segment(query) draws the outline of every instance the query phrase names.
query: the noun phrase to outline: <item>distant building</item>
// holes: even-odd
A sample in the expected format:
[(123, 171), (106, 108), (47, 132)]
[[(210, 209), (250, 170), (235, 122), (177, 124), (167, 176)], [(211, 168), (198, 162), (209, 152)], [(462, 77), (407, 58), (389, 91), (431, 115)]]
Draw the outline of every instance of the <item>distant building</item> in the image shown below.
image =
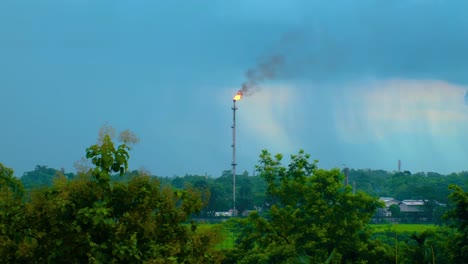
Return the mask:
[(424, 207), (425, 201), (423, 200), (403, 200), (398, 204), (400, 208), (400, 212), (403, 213), (414, 213), (423, 212), (424, 210), (423, 205)]
[(394, 204), (398, 205), (401, 202), (391, 197), (380, 197), (379, 200), (384, 202), (385, 203), (385, 207), (389, 208), (390, 206)]
[(377, 212), (377, 215), (381, 217), (388, 217), (392, 216), (390, 211), (389, 210), (390, 206), (393, 205), (397, 205), (401, 202), (391, 197), (380, 197), (379, 200), (385, 203), (385, 208), (379, 208)]
[[(446, 205), (433, 200), (405, 200), (399, 201), (391, 197), (380, 197), (379, 200), (385, 204), (385, 208), (380, 208), (377, 210), (373, 220), (374, 223), (378, 223), (385, 219), (386, 221), (395, 222), (413, 223), (420, 222), (429, 222), (433, 221), (433, 213), (436, 207), (442, 206), (446, 206)], [(392, 215), (392, 212), (389, 210), (392, 205), (396, 205), (400, 208), (399, 215)]]
[(221, 212), (215, 212), (215, 217), (231, 217), (232, 215), (232, 211), (225, 211)]
[(237, 216), (237, 210), (235, 211), (232, 209), (228, 210), (230, 211), (221, 211), (215, 212), (215, 217), (228, 217)]
[(428, 212), (425, 207), (425, 203), (429, 200), (403, 200), (399, 205), (400, 209), (400, 213), (402, 218), (406, 220), (403, 221), (418, 222), (425, 222), (429, 220), (429, 217)]

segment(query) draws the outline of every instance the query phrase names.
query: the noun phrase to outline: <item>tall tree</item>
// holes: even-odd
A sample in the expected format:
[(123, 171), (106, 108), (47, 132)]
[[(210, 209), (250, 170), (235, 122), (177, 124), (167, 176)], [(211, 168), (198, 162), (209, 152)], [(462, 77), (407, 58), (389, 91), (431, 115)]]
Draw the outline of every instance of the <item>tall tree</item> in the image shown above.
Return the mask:
[(228, 253), (229, 261), (241, 263), (271, 263), (324, 262), (328, 259), (336, 261), (344, 260), (349, 261), (357, 261), (365, 254), (371, 254), (367, 244), (368, 234), (363, 230), (378, 207), (382, 206), (379, 201), (361, 192), (354, 194), (350, 187), (343, 186), (343, 177), (338, 169), (327, 170), (317, 169), (317, 161), (309, 162), (310, 156), (301, 150), (298, 154), (292, 155), (290, 164), (286, 167), (282, 165), (282, 155), (278, 154), (274, 157), (265, 149), (260, 156), (260, 164), (257, 169), (261, 176), (267, 183), (267, 195), (272, 204), (268, 214), (264, 216), (253, 212), (246, 220), (240, 220), (240, 234), (236, 249)]
[(28, 189), (42, 187), (47, 187), (52, 185), (54, 179), (57, 172), (58, 172), (56, 169), (50, 168), (44, 165), (37, 165), (33, 171), (25, 172), (23, 176), (22, 175), (21, 180), (25, 188)]
[[(199, 193), (190, 189), (178, 190), (162, 187), (156, 178), (141, 174), (135, 175), (125, 182), (115, 182), (110, 179), (115, 174), (122, 175), (127, 171), (130, 148), (125, 142), (116, 147), (109, 134), (105, 134), (99, 142), (86, 150), (86, 157), (90, 159), (94, 166), (89, 173), (84, 173), (70, 181), (62, 175), (57, 176), (52, 187), (34, 191), (30, 201), (18, 209), (23, 214), (18, 214), (18, 226), (4, 218), (11, 214), (0, 202), (0, 230), (10, 230), (9, 233), (0, 233), (0, 243), (8, 243), (8, 251), (0, 245), (0, 259), (8, 263), (191, 263), (217, 263), (220, 259), (220, 253), (213, 248), (218, 238), (213, 230), (199, 230), (195, 223), (185, 224), (192, 214), (200, 211), (203, 204)], [(13, 237), (13, 231), (27, 230), (26, 237)], [(10, 179), (10, 172), (6, 171), (6, 179)]]
[(453, 263), (466, 263), (466, 260), (468, 260), (468, 192), (464, 191), (460, 186), (454, 185), (450, 185), (449, 188), (452, 192), (449, 196), (450, 201), (454, 204), (454, 207), (446, 213), (445, 217), (450, 221), (450, 225), (453, 229), (455, 231), (448, 246), (448, 250)]
[(27, 230), (24, 212), (23, 196), (24, 192), (23, 186), (20, 180), (13, 176), (13, 170), (4, 166), (1, 162), (0, 165), (0, 258), (4, 263), (17, 262), (16, 255), (21, 251), (27, 252), (30, 248), (24, 244)]

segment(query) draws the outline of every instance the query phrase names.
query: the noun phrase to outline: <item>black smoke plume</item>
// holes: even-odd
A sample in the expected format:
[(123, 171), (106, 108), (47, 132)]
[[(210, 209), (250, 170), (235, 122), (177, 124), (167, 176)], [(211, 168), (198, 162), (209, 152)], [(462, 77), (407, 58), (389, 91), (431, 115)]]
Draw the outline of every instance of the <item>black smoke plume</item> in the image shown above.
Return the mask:
[(284, 64), (284, 57), (281, 55), (275, 55), (259, 61), (256, 67), (249, 69), (245, 74), (247, 80), (242, 84), (242, 88), (240, 90), (243, 96), (247, 96), (252, 94), (258, 91), (260, 84), (265, 81), (272, 80), (278, 77), (278, 73), (279, 73)]

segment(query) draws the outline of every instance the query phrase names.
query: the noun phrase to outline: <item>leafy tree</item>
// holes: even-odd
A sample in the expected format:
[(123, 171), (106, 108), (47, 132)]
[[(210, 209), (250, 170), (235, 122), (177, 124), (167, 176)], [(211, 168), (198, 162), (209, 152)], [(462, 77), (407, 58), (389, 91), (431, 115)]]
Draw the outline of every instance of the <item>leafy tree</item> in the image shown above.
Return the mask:
[(221, 173), (223, 174), (214, 181), (217, 183), (219, 183), (223, 190), (223, 191), (226, 195), (224, 196), (223, 203), (228, 205), (224, 207), (222, 211), (226, 211), (226, 209), (232, 209), (233, 203), (233, 198), (232, 194), (233, 190), (233, 183), (232, 174), (230, 170), (226, 170)]
[(171, 183), (174, 188), (183, 189), (185, 184), (184, 183), (184, 178), (178, 177), (177, 177), (173, 179)]
[(22, 252), (27, 255), (28, 250), (28, 246), (24, 244), (25, 240), (25, 232), (27, 232), (25, 227), (24, 206), (22, 201), (24, 193), (23, 185), (20, 180), (13, 176), (13, 170), (4, 166), (1, 162), (0, 165), (0, 259), (4, 262), (15, 262), (17, 252)]
[(208, 213), (208, 215), (213, 216), (216, 211), (225, 211), (232, 206), (232, 199), (229, 199), (230, 195), (230, 193), (226, 191), (226, 189), (222, 184), (217, 181), (213, 181), (210, 185), (209, 188), (210, 194), (210, 198), (207, 205), (205, 209)]
[(253, 209), (254, 204), (253, 203), (253, 198), (252, 184), (250, 180), (250, 178), (246, 172), (242, 175), (237, 176), (237, 191), (238, 191), (236, 203), (236, 208), (238, 211), (241, 215), (244, 211)]
[(448, 211), (445, 216), (450, 222), (450, 226), (455, 231), (448, 246), (448, 250), (450, 253), (450, 257), (454, 263), (464, 263), (468, 258), (468, 192), (465, 192), (460, 186), (454, 185), (450, 185), (449, 189), (453, 191), (449, 196), (450, 201), (454, 204), (454, 208)]
[[(260, 156), (260, 164), (257, 169), (267, 184), (267, 194), (272, 205), (267, 215), (263, 216), (255, 212), (250, 214), (248, 218), (239, 221), (240, 233), (236, 248), (228, 253), (227, 262), (248, 263), (293, 263), (306, 262), (313, 263), (329, 261), (337, 262), (344, 261), (355, 262), (366, 258), (369, 253), (369, 233), (364, 230), (376, 209), (382, 205), (379, 201), (361, 192), (354, 194), (350, 187), (343, 186), (343, 176), (338, 169), (326, 170), (316, 168), (317, 161), (309, 162), (310, 156), (301, 150), (298, 154), (291, 156), (291, 161), (288, 167), (281, 166), (282, 155), (278, 154), (274, 157), (264, 149)], [(379, 254), (378, 250), (372, 253)]]
[(390, 213), (391, 211), (392, 217), (399, 217), (400, 215), (400, 207), (398, 205), (394, 204), (392, 204), (389, 208)]
[(266, 194), (267, 185), (265, 181), (259, 176), (254, 176), (249, 178), (251, 183), (253, 195), (253, 202), (254, 208), (258, 209), (262, 209), (265, 205), (266, 200), (265, 192)]
[(20, 180), (16, 178), (13, 174), (14, 174), (13, 170), (10, 168), (5, 167), (1, 162), (0, 164), (0, 186), (2, 189), (11, 193), (13, 199), (18, 199), (22, 197), (24, 193), (24, 189), (22, 184)]
[[(87, 173), (83, 173), (71, 181), (59, 174), (55, 179), (52, 187), (35, 190), (31, 196), (31, 200), (24, 205), (18, 200), (18, 213), (14, 222), (6, 218), (11, 216), (10, 210), (15, 204), (8, 200), (0, 207), (0, 226), (4, 231), (0, 236), (2, 244), (8, 247), (0, 247), (0, 258), (5, 262), (37, 263), (219, 263), (222, 255), (214, 249), (214, 245), (220, 239), (215, 230), (200, 230), (195, 223), (185, 224), (193, 213), (199, 212), (203, 205), (200, 194), (192, 189), (174, 190), (169, 187), (162, 187), (157, 179), (141, 173), (123, 182), (110, 181), (115, 174), (123, 175), (127, 172), (130, 147), (125, 143), (115, 147), (109, 134), (105, 134), (98, 144), (89, 147), (86, 151), (86, 157), (90, 159), (95, 167)], [(6, 170), (7, 180), (11, 173)]]
[(412, 252), (407, 257), (411, 259), (411, 263), (422, 263), (420, 264), (435, 262), (434, 243), (431, 239), (435, 237), (434, 231), (428, 230), (430, 231), (425, 231), (419, 234), (418, 233), (414, 233), (409, 237), (416, 242), (416, 246), (414, 246)]
[(381, 170), (359, 169), (351, 169), (349, 173), (349, 183), (354, 182), (356, 189), (364, 192), (375, 197), (393, 197), (398, 200), (411, 199), (433, 200), (442, 203), (447, 203), (449, 194), (448, 185), (453, 184), (461, 186), (467, 186), (467, 179), (468, 172), (452, 173), (448, 175), (443, 175), (432, 172), (420, 172), (411, 174), (400, 172), (388, 172)]
[(426, 200), (425, 199), (423, 207), (424, 215), (427, 218), (429, 222), (433, 222), (435, 214), (435, 212), (438, 206), (439, 206), (435, 200)]
[(33, 171), (25, 172), (23, 176), (22, 175), (21, 180), (25, 188), (27, 189), (51, 186), (56, 175), (58, 171), (56, 169), (50, 168), (44, 165), (37, 165)]
[(453, 230), (445, 227), (439, 227), (433, 230), (428, 229), (422, 232), (398, 232), (390, 228), (382, 232), (375, 232), (372, 237), (372, 242), (378, 242), (389, 257), (384, 259), (389, 259), (393, 258), (393, 262), (383, 261), (382, 259), (374, 261), (368, 259), (369, 263), (442, 263), (459, 263), (453, 261), (450, 257), (447, 250), (448, 246), (452, 243), (451, 239), (453, 236)]

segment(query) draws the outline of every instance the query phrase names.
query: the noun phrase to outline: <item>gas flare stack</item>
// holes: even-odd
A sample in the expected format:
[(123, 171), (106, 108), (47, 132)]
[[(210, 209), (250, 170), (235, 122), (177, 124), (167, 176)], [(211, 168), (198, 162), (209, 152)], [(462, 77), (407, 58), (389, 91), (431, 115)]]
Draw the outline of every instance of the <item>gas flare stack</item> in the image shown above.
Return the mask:
[(236, 208), (236, 164), (237, 166), (236, 159), (236, 112), (237, 108), (236, 105), (236, 101), (240, 100), (242, 96), (241, 90), (234, 96), (233, 101), (233, 108), (232, 106), (233, 114), (232, 137), (232, 168), (233, 188), (233, 215), (237, 215)]

